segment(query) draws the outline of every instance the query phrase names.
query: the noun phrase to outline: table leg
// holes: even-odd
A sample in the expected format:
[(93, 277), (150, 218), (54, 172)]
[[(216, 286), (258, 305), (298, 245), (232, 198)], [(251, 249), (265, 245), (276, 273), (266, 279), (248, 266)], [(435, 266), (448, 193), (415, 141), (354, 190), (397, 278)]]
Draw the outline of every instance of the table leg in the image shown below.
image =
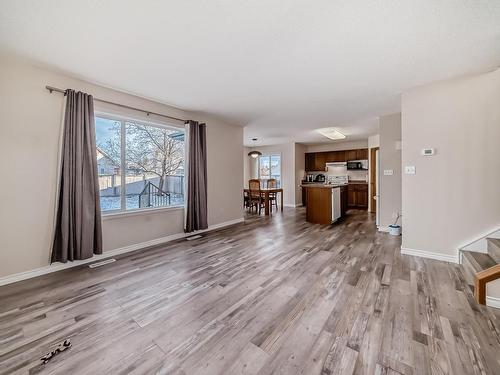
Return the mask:
[(265, 215), (267, 215), (268, 216), (270, 212), (269, 211), (269, 192), (266, 191), (265, 194)]
[(283, 211), (283, 191), (281, 191), (280, 194), (281, 200), (280, 198), (281, 204), (281, 211)]

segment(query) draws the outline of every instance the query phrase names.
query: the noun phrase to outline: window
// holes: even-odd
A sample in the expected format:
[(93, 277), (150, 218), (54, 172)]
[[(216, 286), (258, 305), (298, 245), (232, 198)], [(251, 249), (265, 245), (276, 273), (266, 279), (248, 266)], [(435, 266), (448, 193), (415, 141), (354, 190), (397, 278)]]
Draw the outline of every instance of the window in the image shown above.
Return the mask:
[(183, 129), (173, 128), (129, 120), (124, 120), (107, 117), (96, 117), (96, 140), (101, 212), (107, 212), (173, 206), (179, 206), (184, 204), (184, 144), (185, 134)]
[(259, 179), (266, 180), (272, 178), (277, 180), (277, 186), (281, 187), (281, 155), (263, 155), (259, 157), (259, 165), (258, 169), (259, 173)]

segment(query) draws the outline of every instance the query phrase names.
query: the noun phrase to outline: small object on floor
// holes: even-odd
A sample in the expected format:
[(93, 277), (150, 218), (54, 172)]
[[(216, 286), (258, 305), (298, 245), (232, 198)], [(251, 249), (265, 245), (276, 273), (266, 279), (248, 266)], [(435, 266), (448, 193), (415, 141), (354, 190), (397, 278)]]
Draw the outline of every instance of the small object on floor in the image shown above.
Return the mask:
[(61, 352), (62, 352), (71, 347), (71, 343), (69, 339), (66, 339), (63, 343), (59, 344), (56, 348), (41, 358), (42, 363), (45, 364), (49, 362), (53, 357)]
[(202, 237), (201, 235), (196, 235), (188, 237), (185, 239), (189, 241), (193, 240), (198, 239)]

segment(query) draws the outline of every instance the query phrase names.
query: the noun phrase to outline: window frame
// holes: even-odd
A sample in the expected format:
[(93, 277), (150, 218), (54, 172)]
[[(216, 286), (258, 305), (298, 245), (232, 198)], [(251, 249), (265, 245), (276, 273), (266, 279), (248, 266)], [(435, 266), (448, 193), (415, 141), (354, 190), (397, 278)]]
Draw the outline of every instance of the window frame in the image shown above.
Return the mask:
[[(126, 122), (166, 129), (171, 130), (175, 129), (184, 131), (185, 137), (184, 151), (183, 158), (185, 168), (187, 157), (187, 149), (186, 145), (187, 129), (186, 125), (182, 126), (166, 122), (164, 123), (156, 121), (148, 121), (131, 116), (121, 115), (95, 110), (94, 115), (95, 118), (102, 118), (107, 120), (120, 122), (120, 185), (120, 209), (108, 210), (104, 211), (100, 209), (101, 217), (110, 219), (114, 218), (151, 213), (156, 213), (160, 211), (164, 211), (185, 209), (186, 203), (184, 194), (184, 203), (160, 207), (150, 207), (126, 209), (126, 176), (125, 172), (126, 164), (126, 159), (125, 155), (126, 147)], [(186, 191), (187, 181), (187, 174), (185, 170), (184, 175), (184, 192)]]
[[(280, 177), (278, 181), (279, 181), (279, 187), (282, 188), (283, 186), (282, 165), (282, 157), (281, 153), (264, 153), (258, 157), (257, 169), (258, 171), (258, 179), (261, 180), (267, 180), (271, 178), (272, 178), (272, 176), (271, 157), (276, 156), (280, 157), (279, 158), (279, 175)], [(269, 162), (270, 170), (269, 178), (262, 178), (261, 175), (260, 171), (261, 159), (262, 157), (267, 158), (269, 158)]]

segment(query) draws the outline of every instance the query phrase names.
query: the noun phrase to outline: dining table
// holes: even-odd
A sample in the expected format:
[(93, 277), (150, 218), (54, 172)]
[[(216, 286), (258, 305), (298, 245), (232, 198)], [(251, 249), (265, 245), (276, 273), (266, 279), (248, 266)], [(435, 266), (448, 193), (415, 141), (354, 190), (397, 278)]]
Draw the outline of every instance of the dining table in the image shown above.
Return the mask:
[[(270, 215), (270, 201), (269, 197), (271, 193), (279, 193), (280, 195), (280, 203), (281, 211), (283, 211), (283, 189), (281, 188), (261, 188), (260, 191), (263, 196), (264, 196), (265, 210), (265, 215)], [(250, 193), (250, 189), (246, 188), (245, 187), (244, 192), (249, 194)]]

